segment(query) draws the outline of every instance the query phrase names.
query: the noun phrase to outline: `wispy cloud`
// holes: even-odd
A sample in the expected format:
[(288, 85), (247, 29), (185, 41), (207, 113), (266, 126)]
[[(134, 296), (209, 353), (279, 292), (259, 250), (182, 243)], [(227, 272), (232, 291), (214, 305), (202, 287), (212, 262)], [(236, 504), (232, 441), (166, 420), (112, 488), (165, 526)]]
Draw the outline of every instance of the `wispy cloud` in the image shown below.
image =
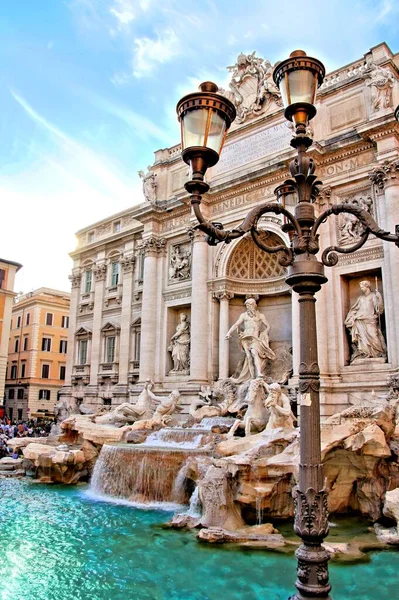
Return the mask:
[(135, 39), (135, 45), (136, 47), (133, 58), (133, 74), (138, 78), (150, 75), (156, 65), (162, 64), (168, 62), (179, 53), (180, 46), (178, 37), (173, 29), (166, 29), (154, 38), (144, 37)]
[(54, 139), (61, 143), (62, 150), (72, 156), (79, 166), (80, 171), (84, 169), (99, 182), (111, 193), (117, 194), (125, 198), (130, 195), (130, 190), (112, 170), (108, 166), (109, 163), (100, 157), (92, 150), (86, 147), (69, 136), (37, 112), (21, 95), (20, 95), (10, 88), (10, 92), (15, 100), (32, 120), (50, 133)]

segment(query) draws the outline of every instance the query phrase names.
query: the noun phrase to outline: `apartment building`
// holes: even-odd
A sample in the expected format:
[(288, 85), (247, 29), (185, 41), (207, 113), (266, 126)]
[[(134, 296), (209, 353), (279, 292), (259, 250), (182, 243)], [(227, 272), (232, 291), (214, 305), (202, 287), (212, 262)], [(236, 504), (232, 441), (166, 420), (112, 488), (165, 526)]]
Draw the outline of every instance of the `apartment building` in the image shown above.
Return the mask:
[(12, 419), (18, 420), (43, 416), (53, 416), (59, 390), (63, 385), (65, 378), (69, 316), (70, 294), (47, 288), (40, 288), (17, 298), (12, 309), (12, 319), (9, 339), (5, 397), (6, 414)]

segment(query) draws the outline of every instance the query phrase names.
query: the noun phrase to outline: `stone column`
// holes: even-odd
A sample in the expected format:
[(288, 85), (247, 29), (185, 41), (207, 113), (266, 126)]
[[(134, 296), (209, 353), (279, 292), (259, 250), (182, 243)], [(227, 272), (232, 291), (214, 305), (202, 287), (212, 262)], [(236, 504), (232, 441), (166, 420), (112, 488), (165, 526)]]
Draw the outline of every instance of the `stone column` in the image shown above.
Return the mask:
[(208, 245), (205, 240), (204, 234), (197, 230), (190, 228), (188, 232), (193, 242), (192, 259), (192, 291), (191, 314), (191, 342), (190, 365), (190, 380), (196, 383), (208, 383), (208, 344), (209, 326), (208, 287), (207, 283), (208, 277)]
[(92, 335), (91, 356), (89, 356), (90, 364), (90, 386), (98, 386), (98, 379), (99, 365), (101, 361), (101, 331), (104, 293), (104, 283), (107, 273), (107, 265), (103, 262), (99, 262), (94, 266), (93, 271), (95, 279), (94, 294), (94, 304), (92, 330)]
[[(397, 316), (399, 315), (399, 249), (394, 243), (383, 242), (384, 254), (384, 277), (383, 281), (384, 287), (384, 298), (387, 335), (388, 359), (396, 368), (399, 363), (399, 324)], [(395, 234), (395, 228), (399, 223), (399, 159), (396, 158), (377, 166), (370, 174), (370, 178), (380, 191), (384, 191), (384, 197), (380, 199), (381, 204), (379, 217), (381, 221), (379, 223), (380, 227)]]
[(81, 274), (79, 269), (73, 269), (72, 273), (69, 277), (72, 287), (70, 301), (69, 319), (68, 340), (68, 350), (66, 364), (66, 373), (64, 386), (71, 386), (73, 367), (75, 359), (75, 335), (77, 319), (77, 314), (81, 282)]
[(155, 237), (155, 235), (143, 240), (144, 262), (144, 272), (142, 302), (141, 333), (140, 362), (140, 370), (139, 379), (141, 383), (148, 379), (153, 379), (155, 372), (156, 350), (156, 340), (158, 288), (158, 275), (157, 270), (159, 253), (161, 254), (166, 243), (165, 239)]
[(118, 385), (127, 386), (128, 380), (130, 343), (131, 331), (131, 307), (132, 301), (133, 279), (135, 260), (134, 255), (129, 253), (123, 256), (121, 263), (123, 271), (122, 305), (121, 310), (120, 340), (119, 355), (119, 374)]
[(225, 379), (229, 377), (229, 341), (225, 339), (225, 337), (229, 329), (229, 302), (234, 296), (234, 294), (226, 291), (216, 292), (214, 297), (218, 298), (220, 304), (219, 321), (219, 379)]

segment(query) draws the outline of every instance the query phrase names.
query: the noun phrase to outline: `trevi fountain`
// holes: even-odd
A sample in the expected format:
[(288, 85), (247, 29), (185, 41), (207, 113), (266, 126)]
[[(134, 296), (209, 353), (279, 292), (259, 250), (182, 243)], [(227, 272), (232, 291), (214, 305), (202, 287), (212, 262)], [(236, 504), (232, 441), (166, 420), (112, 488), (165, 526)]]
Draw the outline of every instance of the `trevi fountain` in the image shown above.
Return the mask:
[[(15, 438), (9, 443), (22, 457), (0, 459), (1, 514), (0, 543), (5, 555), (0, 566), (2, 598), (23, 600), (220, 600), (285, 600), (293, 594), (299, 538), (293, 534), (294, 501), (298, 485), (301, 414), (307, 394), (299, 396), (298, 299), (287, 287), (285, 267), (258, 250), (250, 237), (209, 248), (194, 223), (183, 185), (188, 176), (177, 146), (157, 151), (147, 174), (140, 170), (145, 202), (79, 231), (74, 258), (66, 379), (56, 408), (58, 423), (48, 438)], [(398, 597), (399, 500), (398, 249), (373, 237), (351, 257), (347, 249), (364, 242), (368, 233), (352, 214), (341, 213), (334, 224), (320, 234), (328, 251), (338, 243), (345, 247), (317, 301), (321, 408), (321, 451), (328, 502), (329, 533), (323, 544), (329, 555), (333, 600), (392, 600)], [(325, 182), (313, 206), (317, 214), (350, 203), (369, 217), (380, 216), (382, 228), (397, 223), (399, 190), (396, 123), (392, 114), (398, 98), (396, 58), (385, 44), (378, 44), (359, 60), (327, 76), (317, 98), (319, 117), (314, 120), (315, 145), (311, 153)], [(213, 219), (233, 228), (260, 200), (274, 201), (274, 189), (287, 177), (291, 132), (283, 120), (280, 96), (271, 79), (272, 64), (254, 54), (240, 55), (231, 71), (230, 95), (235, 97), (237, 114), (220, 163), (209, 171), (213, 189), (206, 197), (206, 208)], [(281, 233), (282, 217), (277, 212), (259, 222), (268, 244), (275, 247), (290, 240)]]

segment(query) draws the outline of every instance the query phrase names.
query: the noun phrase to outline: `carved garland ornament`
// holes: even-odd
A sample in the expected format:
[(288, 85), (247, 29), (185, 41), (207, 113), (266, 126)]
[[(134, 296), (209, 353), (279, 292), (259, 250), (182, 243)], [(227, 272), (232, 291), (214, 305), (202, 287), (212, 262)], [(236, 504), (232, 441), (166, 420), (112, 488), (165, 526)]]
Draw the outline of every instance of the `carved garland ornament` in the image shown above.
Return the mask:
[(399, 159), (395, 159), (389, 162), (388, 160), (381, 164), (376, 166), (369, 174), (369, 177), (379, 190), (384, 190), (387, 181), (394, 180), (398, 178), (399, 165)]

